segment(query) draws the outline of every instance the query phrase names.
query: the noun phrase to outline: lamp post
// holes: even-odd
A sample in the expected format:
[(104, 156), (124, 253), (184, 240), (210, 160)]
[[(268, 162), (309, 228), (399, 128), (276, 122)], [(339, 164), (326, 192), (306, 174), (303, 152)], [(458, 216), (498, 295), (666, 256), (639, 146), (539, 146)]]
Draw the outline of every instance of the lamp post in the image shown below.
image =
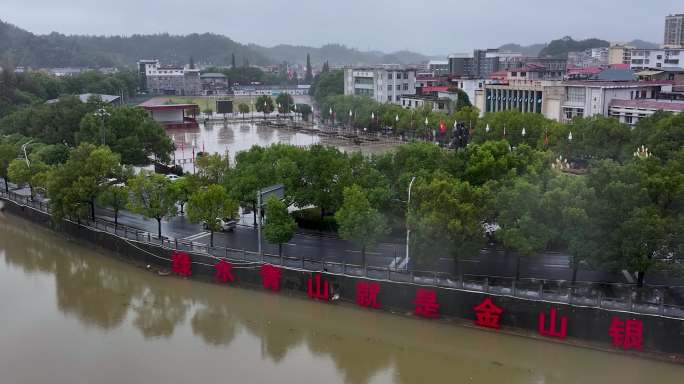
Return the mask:
[(406, 226), (407, 230), (406, 239), (406, 257), (407, 267), (408, 265), (410, 253), (410, 227), (408, 223), (408, 216), (410, 209), (410, 203), (412, 186), (416, 178), (417, 177), (413, 176), (409, 184), (408, 191), (407, 207), (407, 211), (406, 216), (407, 214)]
[(334, 117), (332, 108), (331, 106), (329, 110), (329, 114), (331, 125), (331, 126), (334, 130)]
[(264, 116), (264, 120), (266, 120), (266, 113), (267, 107), (267, 103), (264, 99), (264, 106), (263, 110)]
[(94, 116), (99, 117), (101, 121), (101, 145), (106, 145), (105, 128), (105, 118), (111, 115), (104, 107), (100, 107), (94, 114)]
[(353, 130), (352, 129), (352, 128), (353, 120), (352, 122), (353, 116), (353, 112), (351, 108), (349, 111), (349, 131)]
[(398, 132), (398, 128), (399, 116), (400, 115), (396, 114), (395, 119), (395, 126), (394, 128), (395, 132)]

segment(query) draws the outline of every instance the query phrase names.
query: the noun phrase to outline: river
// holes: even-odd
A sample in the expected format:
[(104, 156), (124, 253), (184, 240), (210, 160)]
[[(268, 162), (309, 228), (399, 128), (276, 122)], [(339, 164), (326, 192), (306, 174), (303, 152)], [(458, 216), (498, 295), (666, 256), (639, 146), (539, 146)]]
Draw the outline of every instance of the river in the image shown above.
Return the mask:
[(0, 383), (25, 383), (202, 383), (223, 382), (246, 383), (545, 383), (678, 383), (684, 376), (684, 366), (495, 333), (448, 324), (359, 309), (349, 305), (323, 304), (296, 297), (159, 276), (140, 268), (122, 262), (17, 217), (0, 214), (0, 315), (3, 330), (0, 334)]

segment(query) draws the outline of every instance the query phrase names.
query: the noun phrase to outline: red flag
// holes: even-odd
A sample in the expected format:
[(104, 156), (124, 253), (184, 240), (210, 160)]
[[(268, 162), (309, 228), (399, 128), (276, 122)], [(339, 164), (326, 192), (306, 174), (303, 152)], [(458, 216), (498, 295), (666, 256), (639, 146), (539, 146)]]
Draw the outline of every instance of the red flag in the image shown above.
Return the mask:
[(444, 122), (445, 121), (440, 121), (439, 127), (440, 131), (440, 133), (444, 134), (446, 131), (446, 126)]

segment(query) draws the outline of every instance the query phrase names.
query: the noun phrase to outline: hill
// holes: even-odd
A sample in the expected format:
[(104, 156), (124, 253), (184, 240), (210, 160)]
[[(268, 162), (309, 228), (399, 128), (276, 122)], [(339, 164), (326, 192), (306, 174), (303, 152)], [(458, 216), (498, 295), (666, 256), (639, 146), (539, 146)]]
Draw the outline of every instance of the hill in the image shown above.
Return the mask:
[(607, 41), (593, 38), (584, 40), (575, 40), (568, 36), (561, 39), (551, 41), (546, 47), (539, 52), (539, 57), (567, 57), (569, 52), (583, 51), (587, 49), (605, 47), (607, 47), (611, 44)]
[(530, 56), (534, 57), (538, 56), (539, 52), (546, 47), (546, 44), (534, 44), (527, 46), (523, 46), (519, 44), (509, 43), (510, 44), (505, 44), (498, 48), (502, 51), (519, 52), (526, 56)]
[(660, 45), (655, 43), (650, 42), (638, 39), (636, 39), (632, 41), (627, 43), (627, 45), (633, 46), (637, 48), (644, 49), (656, 49), (660, 48)]
[(8, 66), (55, 67), (132, 67), (140, 58), (156, 58), (165, 63), (174, 64), (186, 64), (192, 56), (196, 63), (211, 66), (222, 66), (231, 64), (232, 53), (236, 56), (236, 64), (241, 66), (245, 59), (251, 64), (262, 65), (282, 63), (284, 61), (291, 63), (306, 63), (306, 53), (310, 53), (314, 64), (319, 64), (325, 61), (338, 65), (391, 63), (404, 64), (425, 62), (427, 57), (413, 52), (403, 51), (390, 54), (375, 51), (363, 52), (337, 44), (331, 44), (318, 48), (304, 46), (280, 45), (273, 47), (264, 47), (252, 44), (247, 45), (236, 42), (225, 36), (211, 33), (180, 35), (161, 34), (122, 36), (107, 36), (65, 35), (54, 32), (48, 35), (36, 35), (0, 20), (0, 65)]

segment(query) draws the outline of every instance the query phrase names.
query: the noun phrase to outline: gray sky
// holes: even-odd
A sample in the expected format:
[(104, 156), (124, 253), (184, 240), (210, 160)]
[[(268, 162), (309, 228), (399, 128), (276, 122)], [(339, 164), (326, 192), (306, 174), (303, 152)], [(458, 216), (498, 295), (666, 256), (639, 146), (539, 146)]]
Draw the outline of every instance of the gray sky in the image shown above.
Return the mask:
[(567, 35), (577, 38), (597, 37), (613, 41), (625, 41), (638, 38), (662, 44), (665, 15), (672, 13), (684, 13), (684, 2), (680, 0), (652, 0), (647, 2), (632, 0), (484, 0), (475, 1), (455, 0), (346, 0), (338, 1), (314, 0), (112, 0), (0, 0), (0, 18), (35, 33), (96, 34), (170, 33), (177, 34), (212, 32), (226, 35), (239, 42), (270, 46), (281, 43), (318, 46), (328, 43), (340, 43), (363, 50), (374, 49), (388, 52), (403, 49), (432, 54), (466, 51), (476, 48), (494, 47), (510, 42), (525, 44), (544, 42)]

